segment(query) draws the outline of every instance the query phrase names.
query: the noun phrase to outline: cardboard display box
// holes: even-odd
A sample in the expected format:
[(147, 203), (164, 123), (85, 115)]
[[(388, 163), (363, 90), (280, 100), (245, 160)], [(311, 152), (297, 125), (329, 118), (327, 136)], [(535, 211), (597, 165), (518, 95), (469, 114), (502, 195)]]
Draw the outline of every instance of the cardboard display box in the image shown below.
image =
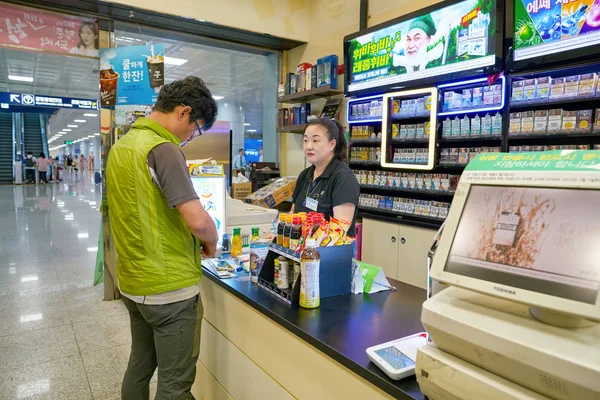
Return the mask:
[(244, 199), (244, 202), (268, 208), (272, 208), (281, 203), (292, 196), (296, 185), (297, 177), (282, 177), (272, 183), (271, 184), (260, 189)]
[(244, 199), (251, 194), (252, 190), (252, 182), (247, 182), (245, 183), (232, 184), (231, 187), (231, 197), (234, 199), (238, 199), (242, 200)]

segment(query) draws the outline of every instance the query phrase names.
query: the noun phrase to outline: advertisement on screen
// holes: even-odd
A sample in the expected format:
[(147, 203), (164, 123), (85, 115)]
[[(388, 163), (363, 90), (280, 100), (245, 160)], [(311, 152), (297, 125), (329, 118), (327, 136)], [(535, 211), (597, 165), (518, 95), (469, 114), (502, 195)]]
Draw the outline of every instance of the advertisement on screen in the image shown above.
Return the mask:
[(256, 139), (244, 138), (244, 152), (247, 163), (258, 162), (262, 162), (260, 152), (263, 146), (263, 139)]
[(489, 66), (495, 64), (496, 0), (466, 0), (375, 31), (349, 40), (346, 46), (348, 69), (347, 90), (350, 92), (442, 75)]
[(515, 0), (514, 48), (514, 57), (515, 61), (596, 45), (600, 43), (600, 0)]
[(454, 239), (446, 268), (447, 271), (491, 281), (594, 304), (600, 285), (600, 225), (596, 219), (590, 219), (590, 215), (594, 215), (600, 198), (600, 190), (588, 190), (519, 187), (486, 186), (472, 185)]
[(225, 212), (226, 202), (225, 197), (226, 181), (224, 176), (192, 176), (191, 180), (194, 188), (200, 200), (201, 204), (214, 221), (220, 238), (226, 233), (226, 216)]

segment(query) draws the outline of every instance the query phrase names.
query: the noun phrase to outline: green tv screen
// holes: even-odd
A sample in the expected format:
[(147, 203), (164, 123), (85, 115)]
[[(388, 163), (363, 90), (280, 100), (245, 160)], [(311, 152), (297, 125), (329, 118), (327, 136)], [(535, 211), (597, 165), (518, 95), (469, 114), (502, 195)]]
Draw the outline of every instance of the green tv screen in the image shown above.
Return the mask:
[(519, 61), (600, 44), (600, 1), (596, 0), (515, 0), (514, 49), (514, 60)]
[(487, 67), (496, 64), (496, 0), (465, 0), (377, 30), (348, 40), (345, 45), (346, 51), (347, 75), (346, 80), (347, 92), (354, 92), (449, 74)]

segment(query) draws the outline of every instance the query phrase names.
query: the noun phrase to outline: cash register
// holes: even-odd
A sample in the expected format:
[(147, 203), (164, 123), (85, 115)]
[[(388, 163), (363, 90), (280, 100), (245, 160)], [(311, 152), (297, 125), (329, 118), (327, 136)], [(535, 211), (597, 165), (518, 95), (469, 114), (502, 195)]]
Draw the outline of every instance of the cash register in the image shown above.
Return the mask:
[(459, 399), (546, 399), (573, 400), (600, 399), (600, 252), (600, 161), (600, 152), (560, 151), (553, 154), (533, 153), (531, 162), (508, 163), (510, 155), (481, 155), (470, 163), (462, 176), (432, 263), (430, 278), (448, 287), (431, 296), (423, 305), (422, 321), (432, 341), (418, 350), (415, 373), (422, 392), (432, 400)]

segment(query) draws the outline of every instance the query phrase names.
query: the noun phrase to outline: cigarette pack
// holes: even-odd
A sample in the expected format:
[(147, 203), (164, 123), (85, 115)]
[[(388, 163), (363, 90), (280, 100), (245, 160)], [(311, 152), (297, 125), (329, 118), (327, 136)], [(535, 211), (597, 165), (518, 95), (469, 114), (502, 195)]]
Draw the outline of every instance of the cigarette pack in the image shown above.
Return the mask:
[(423, 178), (424, 184), (424, 190), (432, 191), (432, 183), (431, 174), (424, 174)]
[(410, 124), (406, 126), (407, 131), (406, 138), (407, 141), (411, 141), (415, 140), (416, 130), (416, 124)]
[(484, 105), (492, 105), (494, 101), (494, 97), (493, 88), (490, 86), (484, 86), (483, 89), (483, 101)]
[(478, 87), (473, 89), (472, 100), (472, 106), (475, 108), (481, 107), (483, 104), (483, 89), (482, 87)]
[(550, 145), (546, 147), (547, 151), (560, 150), (562, 147), (563, 146), (555, 145)]
[(595, 114), (593, 130), (595, 132), (600, 132), (600, 109), (595, 109)]
[(590, 145), (577, 145), (576, 148), (578, 150), (588, 150), (590, 149)]
[(399, 198), (394, 198), (393, 209), (393, 211), (397, 211), (396, 212), (400, 211), (400, 203)]
[(455, 117), (452, 121), (451, 127), (452, 133), (452, 137), (459, 137), (461, 133), (460, 126), (460, 119), (457, 117)]
[(511, 98), (512, 102), (516, 102), (521, 101), (523, 100), (524, 90), (524, 82), (525, 81), (522, 80), (518, 81), (514, 81), (512, 84), (512, 93)]
[(519, 153), (521, 150), (521, 146), (510, 146), (509, 149), (509, 153)]
[(593, 147), (594, 150), (600, 150), (600, 144), (594, 144)]
[(579, 95), (587, 97), (594, 96), (596, 92), (596, 74), (591, 73), (589, 74), (583, 74), (580, 76), (579, 87)]
[(548, 111), (548, 119), (547, 132), (560, 132), (562, 128), (562, 109), (552, 109)]
[(469, 151), (469, 162), (473, 160), (480, 152), (480, 148), (470, 148)]
[(465, 115), (461, 120), (461, 122), (460, 135), (464, 137), (469, 137), (470, 133), (470, 119), (469, 117)]
[(421, 215), (425, 216), (429, 216), (430, 214), (431, 201), (429, 201), (423, 200), (421, 203)]
[(425, 137), (429, 138), (429, 136), (431, 132), (431, 123), (430, 121), (423, 123), (423, 130)]
[(445, 164), (449, 163), (450, 158), (449, 157), (449, 149), (447, 148), (442, 148), (440, 154), (439, 164)]
[(441, 177), (441, 175), (439, 174), (432, 174), (432, 182), (431, 184), (432, 190), (436, 191), (440, 191)]
[(449, 111), (453, 109), (453, 96), (454, 92), (445, 92), (444, 95), (443, 110), (445, 111)]
[(496, 85), (493, 85), (493, 104), (496, 105), (501, 104), (502, 102), (502, 85), (498, 84), (494, 84)]
[(571, 111), (563, 110), (562, 115), (562, 131), (566, 132), (567, 133), (571, 133), (575, 131), (577, 127), (577, 118), (578, 112), (576, 111)]
[(416, 163), (417, 153), (417, 149), (407, 149), (407, 163), (410, 164), (414, 164)]
[(589, 132), (591, 131), (592, 123), (592, 110), (579, 110), (577, 113), (577, 130), (581, 132)]
[(449, 163), (452, 164), (458, 164), (459, 160), (459, 149), (457, 148), (451, 148), (449, 154)]
[(481, 136), (490, 136), (492, 132), (492, 119), (490, 115), (486, 114), (481, 120)]
[(521, 125), (522, 117), (520, 112), (519, 112), (510, 113), (510, 115), (509, 134), (514, 135), (519, 135), (521, 132)]
[(425, 136), (424, 128), (424, 124), (422, 123), (418, 124), (416, 124), (415, 140), (422, 140)]
[(492, 136), (501, 136), (502, 134), (502, 116), (498, 111), (491, 119), (491, 132)]
[(447, 192), (449, 191), (450, 179), (450, 175), (448, 174), (442, 174), (441, 173), (440, 178), (439, 190), (443, 192)]
[(471, 120), (471, 128), (470, 135), (471, 137), (475, 137), (480, 136), (481, 132), (481, 119), (479, 115), (475, 115)]
[(424, 190), (425, 188), (424, 178), (423, 174), (419, 174), (421, 173), (417, 174), (416, 175), (416, 189), (419, 190)]
[(460, 148), (459, 151), (459, 164), (467, 164), (469, 161), (469, 149), (467, 148)]
[(400, 200), (400, 204), (399, 211), (403, 213), (405, 213), (407, 212), (407, 208), (408, 204), (407, 203), (407, 199), (401, 198)]
[(521, 152), (531, 152), (532, 150), (531, 146), (521, 146)]
[(398, 139), (400, 132), (400, 125), (396, 123), (397, 124), (392, 124), (392, 139)]
[(413, 199), (406, 199), (407, 204), (406, 211), (407, 213), (412, 214), (414, 213), (415, 204), (415, 200)]
[(428, 114), (428, 111), (425, 106), (425, 98), (419, 98), (417, 99), (416, 100), (416, 115), (419, 116), (423, 116)]
[(545, 151), (545, 146), (541, 145), (537, 145), (539, 146), (534, 146), (532, 147), (532, 151), (536, 152), (540, 152)]
[(448, 203), (441, 203), (439, 210), (438, 217), (442, 219), (443, 219), (447, 218), (450, 207), (450, 204)]
[(460, 175), (450, 175), (449, 178), (449, 182), (448, 191), (454, 193), (457, 189), (460, 179)]
[(460, 93), (452, 92), (453, 94), (453, 100), (452, 109), (461, 109), (462, 105), (462, 94)]
[(552, 78), (551, 82), (550, 97), (551, 99), (555, 99), (562, 98), (564, 95), (565, 82), (565, 78)]
[(524, 100), (526, 101), (530, 101), (535, 99), (536, 95), (536, 79), (528, 79), (524, 81)]
[(532, 111), (522, 112), (521, 125), (521, 133), (524, 134), (529, 134), (533, 132), (534, 124), (533, 117), (534, 119), (534, 112)]
[(452, 132), (452, 123), (449, 117), (447, 117), (442, 123), (442, 137), (446, 138), (451, 136)]
[(533, 131), (536, 133), (546, 133), (548, 124), (548, 111), (546, 110), (536, 110), (534, 114), (534, 126)]
[(574, 97), (578, 95), (579, 84), (580, 76), (578, 75), (573, 75), (575, 76), (570, 76), (565, 78), (565, 84), (564, 97)]
[(470, 89), (463, 89), (462, 94), (462, 108), (464, 109), (468, 109), (472, 107), (472, 90)]
[(542, 77), (537, 79), (536, 96), (537, 99), (544, 100), (548, 99), (550, 94), (550, 77)]
[(433, 200), (430, 204), (430, 210), (429, 215), (432, 217), (438, 217), (439, 213), (439, 203), (434, 201)]

